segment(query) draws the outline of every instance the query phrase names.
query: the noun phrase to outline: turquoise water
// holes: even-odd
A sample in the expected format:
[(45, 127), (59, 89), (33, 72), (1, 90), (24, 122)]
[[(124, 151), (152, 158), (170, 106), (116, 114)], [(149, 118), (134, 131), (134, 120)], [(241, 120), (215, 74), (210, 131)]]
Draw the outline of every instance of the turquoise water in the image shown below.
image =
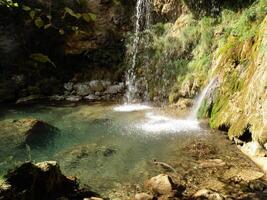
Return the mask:
[[(171, 164), (179, 171), (184, 171), (194, 163), (196, 159), (194, 156), (190, 156), (187, 147), (193, 143), (203, 141), (209, 145), (214, 145), (218, 150), (216, 157), (221, 154), (227, 154), (227, 150), (220, 152), (220, 145), (225, 147), (225, 143), (221, 142), (221, 135), (211, 135), (211, 130), (200, 128), (198, 123), (185, 120), (179, 121), (181, 117), (167, 114), (165, 111), (159, 108), (130, 112), (120, 112), (114, 111), (115, 105), (103, 104), (94, 104), (88, 105), (85, 104), (76, 106), (66, 105), (49, 106), (49, 105), (2, 109), (0, 119), (36, 118), (45, 121), (61, 130), (46, 144), (39, 147), (31, 148), (30, 154), (33, 161), (38, 162), (46, 160), (57, 160), (60, 164), (62, 170), (66, 175), (77, 176), (82, 185), (88, 185), (94, 190), (103, 194), (107, 194), (116, 189), (125, 190), (125, 187), (130, 190), (136, 190), (137, 184), (142, 185), (143, 181), (157, 174), (162, 173), (162, 169), (153, 163), (153, 159)], [(2, 174), (9, 168), (29, 158), (26, 148), (19, 156), (9, 157), (0, 163), (0, 170)], [(220, 140), (217, 144), (216, 140)]]

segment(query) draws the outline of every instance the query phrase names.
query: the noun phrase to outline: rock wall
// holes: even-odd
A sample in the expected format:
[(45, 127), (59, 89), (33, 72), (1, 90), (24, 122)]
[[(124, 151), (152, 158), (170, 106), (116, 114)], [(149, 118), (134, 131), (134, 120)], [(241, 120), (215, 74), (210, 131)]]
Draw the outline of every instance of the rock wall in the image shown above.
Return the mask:
[[(211, 127), (228, 131), (230, 138), (238, 138), (247, 141), (252, 140), (258, 142), (263, 146), (267, 141), (266, 122), (267, 103), (266, 94), (267, 71), (266, 58), (266, 28), (267, 24), (266, 17), (266, 1), (262, 0), (256, 1), (233, 2), (227, 1), (212, 1), (214, 7), (212, 12), (208, 12), (208, 1), (187, 1), (169, 1), (159, 0), (154, 2), (154, 11), (162, 17), (145, 36), (144, 43), (141, 43), (141, 51), (150, 57), (147, 59), (141, 59), (137, 72), (146, 77), (150, 101), (159, 101), (163, 102), (167, 100), (171, 103), (176, 104), (179, 109), (192, 105), (192, 101), (210, 81), (215, 79), (213, 86), (208, 92), (199, 111), (199, 117), (209, 118)], [(198, 14), (196, 8), (197, 4), (203, 12)], [(147, 71), (142, 71), (144, 64)]]
[(260, 24), (258, 33), (256, 37), (240, 42), (234, 37), (229, 37), (226, 45), (231, 45), (231, 47), (225, 51), (219, 53), (215, 58), (213, 67), (216, 73), (220, 78), (220, 86), (217, 92), (211, 109), (211, 123), (212, 127), (217, 128), (224, 126), (228, 128), (230, 137), (240, 137), (246, 132), (252, 132), (251, 138), (263, 145), (267, 142), (267, 89), (266, 85), (267, 81), (267, 57), (266, 53), (267, 41), (267, 20), (266, 16), (262, 23)]

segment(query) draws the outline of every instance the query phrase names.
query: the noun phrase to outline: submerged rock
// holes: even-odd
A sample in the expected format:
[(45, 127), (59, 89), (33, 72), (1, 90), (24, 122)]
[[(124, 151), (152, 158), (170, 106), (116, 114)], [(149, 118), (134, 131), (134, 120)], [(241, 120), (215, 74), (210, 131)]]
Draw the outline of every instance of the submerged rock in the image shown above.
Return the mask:
[(34, 200), (36, 199), (41, 200), (62, 198), (69, 199), (82, 199), (85, 197), (100, 196), (95, 193), (90, 191), (84, 191), (80, 189), (76, 179), (69, 178), (62, 174), (59, 166), (56, 161), (47, 161), (35, 164), (28, 162), (23, 164), (17, 168), (11, 171), (5, 176), (6, 182), (10, 187), (4, 188), (1, 184), (0, 195), (0, 199), (21, 199)]
[(73, 163), (77, 163), (82, 159), (91, 158), (96, 156), (104, 159), (113, 155), (117, 152), (116, 149), (112, 148), (113, 147), (100, 146), (96, 144), (88, 144), (86, 145), (78, 145), (65, 150), (58, 153), (55, 157), (62, 160), (62, 162), (63, 162), (68, 165), (72, 165)]
[(53, 126), (52, 126), (45, 122), (35, 119), (25, 118), (27, 119), (13, 120), (6, 120), (0, 121), (0, 142), (1, 150), (5, 149), (9, 149), (23, 146), (27, 144), (31, 146), (40, 145), (45, 143), (49, 137), (53, 136), (57, 131), (58, 133), (58, 129)]

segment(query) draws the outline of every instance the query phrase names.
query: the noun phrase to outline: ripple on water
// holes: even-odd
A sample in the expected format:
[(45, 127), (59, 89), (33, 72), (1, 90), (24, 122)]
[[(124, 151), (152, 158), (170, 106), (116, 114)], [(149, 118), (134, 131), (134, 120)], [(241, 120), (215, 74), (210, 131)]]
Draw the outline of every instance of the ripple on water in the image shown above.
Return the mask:
[(152, 107), (146, 105), (140, 104), (123, 104), (125, 105), (121, 105), (114, 108), (113, 110), (117, 112), (128, 112), (139, 111), (152, 109)]

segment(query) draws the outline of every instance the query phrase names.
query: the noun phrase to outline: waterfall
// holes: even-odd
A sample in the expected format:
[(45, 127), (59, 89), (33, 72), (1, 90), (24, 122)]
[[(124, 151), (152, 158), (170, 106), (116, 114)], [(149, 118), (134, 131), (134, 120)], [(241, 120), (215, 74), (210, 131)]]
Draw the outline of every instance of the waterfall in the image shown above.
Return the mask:
[(126, 78), (126, 87), (127, 85), (126, 97), (127, 103), (131, 103), (134, 99), (134, 97), (137, 91), (136, 84), (135, 86), (136, 80), (136, 76), (135, 71), (139, 45), (140, 39), (140, 35), (141, 31), (146, 29), (149, 28), (151, 19), (150, 16), (150, 4), (149, 0), (137, 0), (136, 9), (136, 15), (135, 28), (134, 39), (132, 48), (133, 50), (131, 62), (131, 65), (127, 73)]
[(211, 79), (213, 80), (209, 81), (208, 85), (206, 85), (206, 86), (197, 98), (193, 107), (192, 112), (189, 118), (192, 119), (198, 120), (197, 119), (197, 115), (199, 110), (201, 106), (203, 101), (211, 87), (216, 83), (216, 79)]

